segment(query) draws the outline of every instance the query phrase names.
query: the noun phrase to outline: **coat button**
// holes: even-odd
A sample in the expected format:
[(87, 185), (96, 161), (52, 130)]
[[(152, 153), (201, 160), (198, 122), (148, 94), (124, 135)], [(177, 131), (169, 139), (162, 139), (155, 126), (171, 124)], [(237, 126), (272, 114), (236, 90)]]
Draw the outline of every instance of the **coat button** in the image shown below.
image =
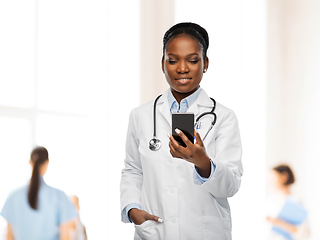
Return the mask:
[(177, 221), (177, 219), (175, 218), (171, 218), (171, 222), (174, 223), (178, 222)]
[(175, 193), (175, 189), (173, 188), (172, 187), (169, 191), (171, 194)]

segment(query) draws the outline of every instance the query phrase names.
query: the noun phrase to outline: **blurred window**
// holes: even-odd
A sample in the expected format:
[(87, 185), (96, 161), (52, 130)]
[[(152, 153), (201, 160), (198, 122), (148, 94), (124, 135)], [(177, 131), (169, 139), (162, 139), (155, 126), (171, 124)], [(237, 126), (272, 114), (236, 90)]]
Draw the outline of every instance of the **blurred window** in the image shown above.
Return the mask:
[[(120, 232), (124, 225), (120, 222), (114, 223), (114, 217), (121, 214), (117, 208), (119, 192), (118, 187), (123, 160), (126, 130), (130, 110), (139, 105), (140, 93), (140, 31), (139, 0), (114, 1), (88, 0), (62, 0), (50, 1), (0, 0), (0, 168), (0, 207), (1, 209), (10, 191), (27, 182), (30, 178), (29, 155), (35, 145), (45, 146), (49, 152), (50, 164), (45, 179), (48, 184), (79, 197), (81, 208), (80, 215), (87, 229), (88, 235), (91, 239), (107, 238), (106, 226)], [(0, 216), (0, 239), (4, 238), (6, 230), (6, 221)], [(128, 226), (131, 230), (122, 232), (118, 238), (125, 239), (132, 236), (133, 226)], [(107, 185), (109, 180), (116, 184)]]

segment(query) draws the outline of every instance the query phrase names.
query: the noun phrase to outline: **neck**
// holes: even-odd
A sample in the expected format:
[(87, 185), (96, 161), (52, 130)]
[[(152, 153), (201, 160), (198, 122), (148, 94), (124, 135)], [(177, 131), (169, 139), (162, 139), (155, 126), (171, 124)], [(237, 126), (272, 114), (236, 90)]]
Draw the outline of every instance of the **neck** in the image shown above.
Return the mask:
[(197, 86), (195, 89), (189, 92), (185, 93), (178, 92), (171, 88), (172, 89), (170, 89), (173, 95), (178, 103), (179, 105), (181, 101), (181, 100), (189, 96), (194, 93), (197, 89), (199, 89), (200, 86)]
[(289, 186), (282, 186), (280, 189), (280, 191), (286, 195), (289, 195), (291, 192)]

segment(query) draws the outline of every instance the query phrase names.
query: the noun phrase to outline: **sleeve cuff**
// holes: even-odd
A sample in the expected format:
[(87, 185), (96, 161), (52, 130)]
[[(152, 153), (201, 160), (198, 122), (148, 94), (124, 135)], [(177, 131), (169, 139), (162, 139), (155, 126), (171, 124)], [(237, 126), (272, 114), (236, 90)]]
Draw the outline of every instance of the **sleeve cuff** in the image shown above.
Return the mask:
[(207, 178), (202, 177), (199, 173), (197, 168), (195, 166), (194, 175), (193, 173), (194, 177), (194, 183), (198, 185), (201, 185), (210, 179), (215, 171), (216, 167), (215, 163), (210, 159), (211, 165), (211, 172), (209, 177)]
[(131, 209), (136, 208), (140, 210), (141, 210), (141, 206), (139, 204), (135, 203), (130, 203), (132, 204), (128, 204), (124, 209), (124, 210), (129, 221), (130, 222), (132, 222), (128, 214)]

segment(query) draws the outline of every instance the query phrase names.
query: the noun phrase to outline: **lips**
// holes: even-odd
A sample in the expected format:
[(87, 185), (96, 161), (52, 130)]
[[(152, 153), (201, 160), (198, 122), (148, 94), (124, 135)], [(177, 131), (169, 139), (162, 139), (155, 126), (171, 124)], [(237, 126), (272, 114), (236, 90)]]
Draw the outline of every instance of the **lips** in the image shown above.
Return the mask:
[(180, 84), (184, 84), (189, 82), (192, 78), (176, 78), (174, 79), (180, 83)]

